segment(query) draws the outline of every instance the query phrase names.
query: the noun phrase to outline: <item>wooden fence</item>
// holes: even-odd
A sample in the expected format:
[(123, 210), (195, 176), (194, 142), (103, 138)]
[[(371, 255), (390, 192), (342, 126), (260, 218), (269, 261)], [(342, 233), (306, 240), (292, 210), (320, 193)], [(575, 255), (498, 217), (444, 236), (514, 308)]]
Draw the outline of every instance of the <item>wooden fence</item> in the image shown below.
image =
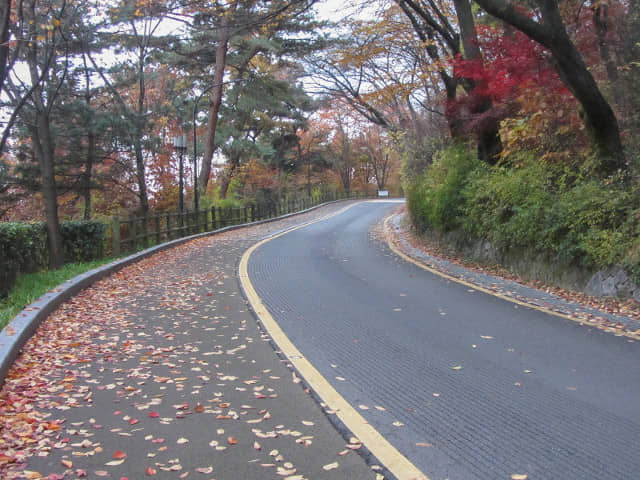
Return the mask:
[(356, 198), (360, 195), (352, 195), (348, 197), (343, 194), (328, 193), (310, 197), (292, 198), (278, 202), (261, 204), (242, 207), (212, 207), (206, 210), (161, 213), (144, 216), (131, 216), (127, 218), (113, 217), (111, 226), (112, 256), (119, 256), (124, 253), (133, 252), (155, 245), (179, 238), (200, 233), (213, 231), (222, 228), (280, 216), (302, 210), (330, 201), (348, 198)]

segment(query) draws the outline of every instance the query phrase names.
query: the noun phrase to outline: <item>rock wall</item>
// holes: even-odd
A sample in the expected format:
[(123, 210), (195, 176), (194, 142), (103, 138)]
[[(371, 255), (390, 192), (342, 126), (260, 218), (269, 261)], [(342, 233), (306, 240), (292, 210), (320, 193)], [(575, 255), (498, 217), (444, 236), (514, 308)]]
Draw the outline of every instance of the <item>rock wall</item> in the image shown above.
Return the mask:
[(526, 280), (535, 280), (600, 297), (605, 296), (625, 298), (632, 298), (640, 303), (640, 286), (635, 284), (625, 270), (620, 266), (596, 272), (567, 266), (559, 262), (555, 262), (538, 252), (531, 250), (523, 250), (506, 253), (497, 248), (486, 240), (473, 241), (462, 232), (452, 232), (442, 235), (431, 233), (425, 234), (430, 240), (453, 248), (472, 260), (481, 263), (498, 264), (512, 271)]

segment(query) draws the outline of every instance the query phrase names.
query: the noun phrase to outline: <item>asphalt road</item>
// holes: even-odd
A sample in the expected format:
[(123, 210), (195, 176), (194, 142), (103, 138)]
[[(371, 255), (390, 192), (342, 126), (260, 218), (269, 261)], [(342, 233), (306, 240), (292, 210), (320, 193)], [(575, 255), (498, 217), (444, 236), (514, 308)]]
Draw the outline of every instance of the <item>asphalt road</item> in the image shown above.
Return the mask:
[(507, 479), (513, 474), (527, 474), (529, 479), (639, 479), (640, 471), (640, 344), (532, 309), (519, 306), (433, 275), (396, 257), (371, 231), (372, 226), (398, 206), (391, 203), (362, 203), (337, 216), (291, 232), (262, 245), (250, 258), (249, 275), (258, 294), (293, 343), (350, 403), (403, 454), (433, 480)]

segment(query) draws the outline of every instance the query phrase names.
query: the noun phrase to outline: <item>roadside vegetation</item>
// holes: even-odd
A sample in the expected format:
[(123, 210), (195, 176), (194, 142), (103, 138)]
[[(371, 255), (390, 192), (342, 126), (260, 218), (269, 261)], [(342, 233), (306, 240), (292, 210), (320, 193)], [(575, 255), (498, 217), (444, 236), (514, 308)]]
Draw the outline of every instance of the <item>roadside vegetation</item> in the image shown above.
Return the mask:
[(638, 227), (640, 216), (640, 190), (635, 183), (627, 184), (618, 178), (600, 179), (581, 175), (579, 170), (572, 169), (563, 164), (546, 163), (533, 156), (520, 154), (518, 165), (489, 166), (479, 160), (466, 145), (454, 145), (439, 151), (423, 174), (410, 182), (407, 194), (408, 207), (415, 227), (422, 232), (461, 233), (468, 242), (487, 240), (496, 248), (507, 253), (534, 255), (548, 262), (592, 271), (623, 264), (636, 282), (640, 280), (640, 239)]
[(88, 271), (110, 262), (114, 259), (103, 259), (98, 261), (66, 264), (60, 269), (23, 274), (18, 279), (6, 298), (0, 301), (0, 329), (4, 328), (23, 308), (39, 298), (44, 294), (68, 280)]

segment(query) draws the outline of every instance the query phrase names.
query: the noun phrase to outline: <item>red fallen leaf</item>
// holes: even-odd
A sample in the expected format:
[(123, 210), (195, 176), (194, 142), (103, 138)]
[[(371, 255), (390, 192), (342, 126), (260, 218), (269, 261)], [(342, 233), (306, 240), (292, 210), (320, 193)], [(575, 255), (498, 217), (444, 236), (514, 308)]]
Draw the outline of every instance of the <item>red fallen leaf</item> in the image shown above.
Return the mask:
[(135, 424), (139, 423), (139, 420), (132, 418), (129, 421), (129, 422), (131, 425), (135, 425)]
[(121, 477), (120, 480), (129, 480), (128, 477)]
[(152, 443), (157, 444), (163, 443), (166, 440), (163, 438), (157, 438), (152, 440)]
[(145, 471), (148, 476), (151, 476), (157, 474), (157, 470), (151, 467), (147, 467), (147, 469)]
[(75, 475), (80, 478), (85, 477), (88, 475), (86, 470), (82, 469), (78, 469), (75, 471)]
[(199, 404), (194, 408), (195, 412), (200, 413), (204, 412), (205, 408), (200, 404)]
[(160, 415), (156, 412), (153, 412), (153, 411), (149, 413), (149, 417), (154, 418), (158, 418), (159, 416)]
[(56, 474), (52, 473), (47, 478), (46, 476), (47, 480), (63, 480), (65, 479), (65, 475)]
[(16, 333), (15, 329), (9, 325), (5, 327), (4, 331), (6, 335), (11, 336), (15, 335)]
[(228, 439), (227, 440), (230, 445), (235, 445), (239, 442), (238, 441), (235, 437), (228, 437)]
[(5, 464), (12, 463), (16, 461), (15, 459), (6, 455), (2, 454), (0, 454), (0, 466), (4, 465)]
[(118, 450), (117, 449), (113, 455), (114, 460), (115, 459), (122, 459), (128, 456), (127, 455), (125, 452), (123, 452)]

